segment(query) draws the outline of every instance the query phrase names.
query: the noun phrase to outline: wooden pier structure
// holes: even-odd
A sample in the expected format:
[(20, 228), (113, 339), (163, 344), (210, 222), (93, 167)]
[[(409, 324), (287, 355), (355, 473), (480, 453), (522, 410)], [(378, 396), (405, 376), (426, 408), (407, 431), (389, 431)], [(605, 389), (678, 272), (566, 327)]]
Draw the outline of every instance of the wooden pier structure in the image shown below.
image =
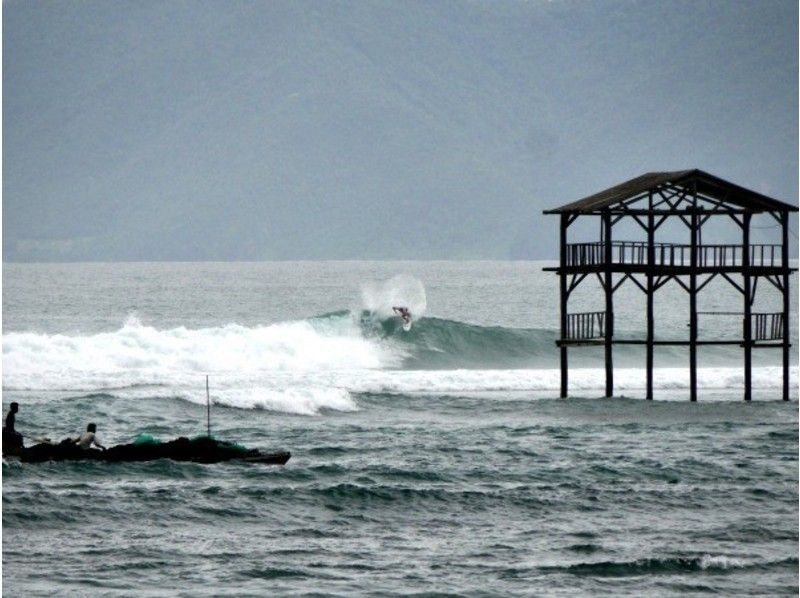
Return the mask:
[[(646, 399), (653, 399), (654, 347), (662, 345), (689, 346), (690, 400), (697, 401), (697, 351), (699, 345), (738, 345), (744, 350), (744, 401), (752, 398), (752, 350), (760, 348), (782, 348), (782, 400), (789, 400), (790, 336), (789, 275), (795, 271), (789, 264), (789, 212), (797, 212), (798, 208), (731, 183), (700, 170), (649, 173), (574, 202), (543, 213), (560, 215), (560, 257), (558, 267), (543, 269), (557, 273), (560, 284), (560, 338), (555, 342), (560, 349), (561, 384), (560, 395), (566, 398), (568, 391), (568, 350), (573, 347), (602, 345), (605, 350), (606, 396), (613, 396), (613, 348), (615, 344), (645, 345), (646, 349)], [(724, 279), (742, 295), (742, 327), (741, 340), (698, 340), (697, 295), (717, 276)], [(676, 281), (689, 295), (689, 334), (687, 340), (657, 341), (654, 337), (654, 294), (668, 281)], [(614, 293), (627, 279), (646, 294), (646, 337), (642, 339), (615, 339)], [(604, 310), (571, 314), (567, 307), (570, 294), (592, 273), (598, 277), (604, 296)], [(703, 244), (702, 227), (712, 218), (731, 218), (741, 230), (741, 244)], [(759, 214), (770, 214), (781, 228), (783, 241), (778, 245), (751, 244), (751, 218)], [(580, 216), (600, 217), (600, 241), (586, 243), (568, 243), (568, 229)], [(782, 296), (782, 311), (775, 313), (753, 312), (758, 281), (762, 279), (776, 287)], [(679, 220), (689, 230), (689, 243), (655, 243), (656, 231), (668, 220)], [(646, 236), (646, 241), (614, 240), (614, 225), (623, 219), (630, 219), (640, 226)]]

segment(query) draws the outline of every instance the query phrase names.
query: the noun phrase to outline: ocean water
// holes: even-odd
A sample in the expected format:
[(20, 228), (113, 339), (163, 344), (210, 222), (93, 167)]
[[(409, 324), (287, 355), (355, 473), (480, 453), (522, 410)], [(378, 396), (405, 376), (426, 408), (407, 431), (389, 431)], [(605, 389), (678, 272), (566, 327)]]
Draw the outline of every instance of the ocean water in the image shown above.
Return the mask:
[[(3, 595), (11, 595), (438, 595), (796, 595), (798, 591), (798, 445), (797, 366), (792, 367), (792, 402), (780, 402), (780, 350), (755, 351), (754, 401), (742, 402), (742, 349), (700, 347), (700, 402), (688, 402), (688, 351), (673, 347), (656, 351), (656, 401), (644, 401), (643, 349), (616, 347), (616, 396), (603, 399), (602, 352), (592, 348), (570, 350), (570, 398), (558, 399), (557, 278), (530, 262), (305, 262), (217, 264), (5, 264), (3, 268), (3, 408), (18, 400), (17, 427), (28, 439), (74, 436), (93, 420), (105, 445), (128, 442), (142, 432), (164, 440), (205, 433), (205, 375), (210, 375), (213, 435), (254, 448), (292, 451), (288, 465), (124, 463), (3, 464)], [(656, 338), (686, 338), (689, 299), (671, 282), (656, 297)], [(644, 334), (644, 295), (628, 282), (618, 290), (617, 334), (631, 338)], [(739, 312), (741, 297), (717, 279), (700, 295), (700, 312)], [(701, 314), (701, 339), (734, 339), (741, 324), (738, 316)], [(571, 300), (571, 312), (603, 309), (598, 283), (588, 279)], [(780, 311), (778, 294), (765, 282), (760, 287), (756, 311)], [(408, 304), (416, 319), (407, 333), (390, 309)], [(797, 345), (797, 300), (793, 300), (793, 345)]]

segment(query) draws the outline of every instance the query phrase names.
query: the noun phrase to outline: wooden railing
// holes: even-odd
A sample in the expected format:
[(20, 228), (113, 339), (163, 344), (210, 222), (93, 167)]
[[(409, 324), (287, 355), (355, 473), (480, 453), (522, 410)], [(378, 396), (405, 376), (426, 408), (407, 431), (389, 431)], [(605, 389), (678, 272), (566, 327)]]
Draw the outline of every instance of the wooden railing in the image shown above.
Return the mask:
[(784, 338), (783, 331), (784, 333), (783, 319), (784, 313), (752, 313), (752, 338), (755, 341), (768, 340), (781, 340)]
[(582, 266), (601, 265), (605, 263), (604, 244), (597, 242), (592, 243), (579, 243), (567, 244), (566, 249), (566, 266)]
[[(581, 340), (600, 339), (605, 337), (606, 323), (606, 311), (594, 312), (572, 313), (567, 315), (567, 326), (565, 340)], [(753, 341), (767, 341), (784, 340), (784, 314), (780, 312), (774, 313), (752, 313), (752, 332), (751, 337)], [(740, 316), (744, 315), (737, 312), (698, 312), (698, 315)]]
[(587, 312), (583, 313), (577, 313), (567, 314), (567, 320), (566, 339), (573, 340), (582, 340), (600, 338), (605, 337), (605, 312)]
[[(743, 266), (743, 249), (741, 245), (723, 244), (697, 245), (697, 266), (705, 268), (732, 267)], [(605, 264), (605, 244), (601, 242), (567, 244), (566, 250), (566, 267), (586, 266), (597, 266)], [(646, 242), (623, 241), (611, 241), (611, 264), (648, 266), (648, 246)], [(654, 266), (677, 267), (691, 265), (691, 245), (685, 244), (655, 243), (653, 247), (654, 251)], [(750, 265), (758, 267), (782, 267), (781, 245), (756, 244), (749, 247)]]

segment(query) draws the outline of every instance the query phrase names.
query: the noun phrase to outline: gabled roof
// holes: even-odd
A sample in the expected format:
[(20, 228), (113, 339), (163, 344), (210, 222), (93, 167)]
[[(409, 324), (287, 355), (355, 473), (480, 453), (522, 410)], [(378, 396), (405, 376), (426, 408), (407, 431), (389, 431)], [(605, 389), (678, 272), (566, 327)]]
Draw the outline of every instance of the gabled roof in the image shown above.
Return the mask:
[(696, 182), (698, 193), (739, 207), (757, 212), (764, 211), (798, 211), (798, 207), (774, 199), (724, 180), (698, 169), (667, 172), (655, 172), (645, 174), (600, 192), (554, 209), (544, 211), (545, 214), (566, 213), (592, 213), (636, 197), (662, 185), (668, 184), (673, 187), (682, 188), (692, 191)]

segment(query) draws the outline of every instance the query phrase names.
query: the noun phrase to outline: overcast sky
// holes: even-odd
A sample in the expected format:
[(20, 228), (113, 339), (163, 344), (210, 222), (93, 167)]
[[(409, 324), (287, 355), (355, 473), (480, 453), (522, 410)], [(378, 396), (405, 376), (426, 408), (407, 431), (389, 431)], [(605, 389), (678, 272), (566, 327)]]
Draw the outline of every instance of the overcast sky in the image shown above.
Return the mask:
[(3, 5), (3, 248), (5, 261), (122, 260), (412, 259), (547, 258), (556, 256), (557, 221), (541, 212), (648, 171), (699, 168), (789, 203), (797, 204), (798, 148), (798, 11), (796, 0), (705, 1), (436, 0), (422, 1), (56, 1), (6, 0)]

